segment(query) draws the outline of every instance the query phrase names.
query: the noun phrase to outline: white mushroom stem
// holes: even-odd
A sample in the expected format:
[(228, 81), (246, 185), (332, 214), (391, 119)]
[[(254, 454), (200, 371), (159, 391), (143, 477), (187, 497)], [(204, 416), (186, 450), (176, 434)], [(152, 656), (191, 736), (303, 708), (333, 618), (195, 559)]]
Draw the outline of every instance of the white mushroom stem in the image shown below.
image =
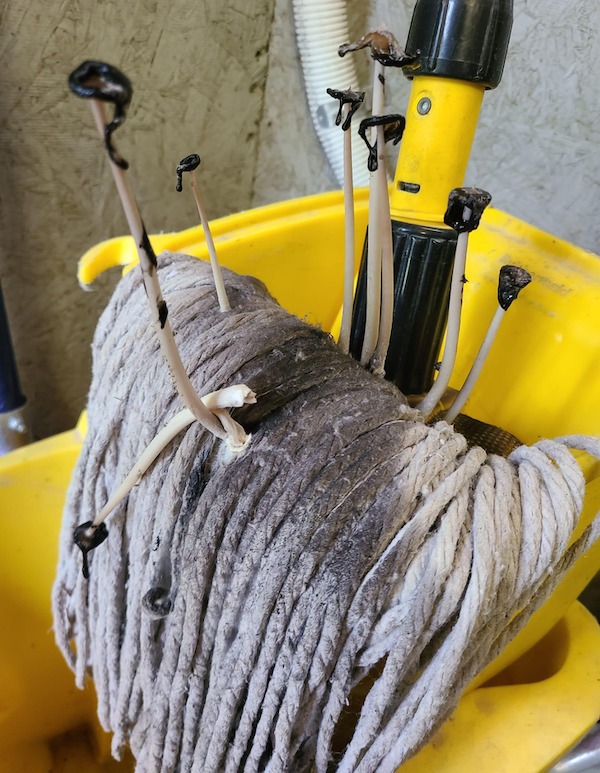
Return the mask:
[[(416, 407), (427, 417), (429, 416), (445, 393), (455, 364), (459, 335), (464, 283), (464, 279), (469, 232), (462, 232), (458, 236), (452, 276), (445, 347), (442, 360), (437, 378), (429, 391)], [(468, 219), (466, 213), (464, 219)]]
[[(381, 187), (379, 178), (382, 174), (387, 180), (385, 167), (381, 160), (384, 147), (384, 126), (375, 126), (378, 160), (377, 169), (370, 174), (368, 235), (367, 244), (367, 289), (366, 322), (361, 357), (361, 365), (365, 368), (369, 363), (376, 348), (379, 332), (381, 293), (381, 230), (380, 226), (381, 198)], [(372, 116), (377, 116), (383, 114), (384, 104), (384, 66), (375, 59), (374, 65)]]
[(454, 421), (467, 401), (478, 378), (482, 370), (494, 341), (503, 318), (506, 312), (501, 306), (498, 306), (475, 360), (463, 385), (452, 404), (444, 416), (444, 420), (450, 424)]
[[(93, 522), (92, 527), (98, 527), (129, 493), (139, 481), (150, 466), (169, 443), (184, 429), (196, 420), (194, 414), (186, 408), (174, 416), (157, 434), (144, 451), (129, 473), (99, 512)], [(233, 421), (226, 410), (248, 404), (256, 403), (256, 394), (244, 384), (227, 387), (200, 398), (208, 411), (227, 416), (228, 421)], [(237, 446), (230, 445), (231, 451), (240, 452), (247, 443), (248, 437), (245, 432), (243, 445)]]
[(231, 307), (223, 280), (220, 266), (217, 255), (215, 246), (204, 205), (199, 189), (195, 171), (189, 171), (190, 178), (190, 182), (207, 245), (219, 305), (221, 312), (230, 311)]
[[(394, 280), (393, 249), (389, 192), (387, 182), (387, 174), (379, 175), (381, 207), (380, 215), (381, 243), (381, 306), (378, 341), (372, 360), (372, 370), (375, 375), (383, 375), (393, 326), (394, 300)], [(380, 165), (385, 169), (385, 155), (383, 151)]]
[[(125, 171), (111, 160), (110, 166), (129, 227), (137, 248), (144, 285), (154, 316), (154, 322), (162, 352), (167, 362), (178, 392), (184, 404), (204, 427), (221, 439), (226, 439), (228, 435), (217, 418), (208, 410), (195, 390), (185, 370), (175, 343), (171, 327), (166, 314), (166, 305), (163, 299), (153, 255), (149, 255), (146, 246), (148, 239), (135, 198)], [(104, 104), (98, 100), (90, 99), (90, 106), (99, 133), (103, 138), (106, 122)]]
[[(348, 354), (352, 319), (354, 287), (355, 220), (354, 215), (354, 197), (352, 155), (352, 144), (351, 127), (344, 131), (344, 213), (345, 235), (344, 278), (343, 308), (340, 335), (338, 344), (343, 353)], [(353, 106), (347, 103), (342, 116), (342, 125)]]

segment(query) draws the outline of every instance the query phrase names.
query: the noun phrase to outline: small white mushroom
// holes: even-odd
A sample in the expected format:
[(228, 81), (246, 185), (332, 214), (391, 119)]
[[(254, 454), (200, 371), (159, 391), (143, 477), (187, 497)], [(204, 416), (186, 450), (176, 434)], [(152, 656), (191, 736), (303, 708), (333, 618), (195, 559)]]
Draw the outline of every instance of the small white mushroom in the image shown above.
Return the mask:
[(365, 92), (356, 92), (351, 89), (340, 91), (332, 89), (327, 89), (327, 93), (341, 103), (335, 122), (337, 126), (341, 124), (344, 135), (344, 229), (345, 233), (344, 244), (344, 284), (342, 318), (338, 345), (345, 354), (349, 354), (349, 346), (351, 329), (353, 305), (355, 233), (353, 172), (352, 163), (352, 146), (351, 119), (364, 100)]
[(182, 159), (176, 168), (177, 180), (176, 191), (182, 192), (182, 175), (189, 172), (190, 184), (195, 200), (202, 227), (204, 232), (220, 309), (222, 312), (229, 311), (231, 307), (223, 280), (214, 242), (210, 228), (207, 215), (200, 192), (195, 172), (201, 162), (200, 156), (196, 154), (191, 154)]
[[(346, 44), (337, 49), (340, 56), (369, 46), (374, 61), (373, 80), (371, 135), (369, 161), (370, 180), (369, 195), (369, 221), (367, 239), (367, 262), (366, 319), (360, 361), (363, 368), (369, 365), (376, 350), (381, 330), (383, 334), (382, 344), (377, 353), (377, 361), (381, 360), (383, 350), (387, 353), (392, 324), (388, 310), (391, 304), (393, 315), (393, 281), (384, 304), (386, 315), (382, 323), (381, 318), (382, 294), (382, 246), (386, 244), (386, 280), (389, 275), (391, 250), (388, 246), (387, 224), (383, 233), (382, 228), (382, 213), (386, 209), (387, 189), (387, 174), (385, 166), (385, 146), (384, 121), (379, 122), (384, 110), (385, 66), (401, 67), (414, 61), (414, 57), (410, 57), (402, 50), (393, 34), (389, 30), (381, 28), (368, 33), (355, 43)], [(375, 363), (375, 369), (383, 371), (383, 364)], [(367, 126), (363, 120), (361, 127)]]
[[(387, 174), (379, 175), (379, 202), (381, 242), (381, 302), (377, 345), (373, 354), (371, 364), (372, 372), (376, 375), (384, 375), (385, 365), (393, 327), (395, 286), (394, 275), (394, 256), (389, 192), (387, 182)], [(392, 141), (395, 145), (402, 139), (406, 121), (403, 115), (393, 114), (380, 117), (383, 125), (385, 143)], [(382, 154), (382, 165), (385, 169), (385, 154)]]
[(499, 328), (506, 312), (521, 290), (531, 282), (531, 275), (521, 267), (507, 265), (500, 268), (498, 291), (498, 297), (499, 305), (493, 317), (477, 356), (463, 385), (452, 404), (444, 416), (444, 420), (450, 424), (454, 421), (467, 401), (482, 370)]
[(458, 235), (452, 275), (445, 346), (439, 373), (432, 387), (416, 407), (427, 417), (431, 414), (438, 402), (443, 396), (448, 386), (455, 363), (459, 336), (463, 291), (465, 281), (465, 269), (469, 234), (478, 227), (484, 210), (491, 201), (491, 195), (483, 190), (475, 188), (460, 188), (450, 191), (448, 206), (444, 219), (445, 223), (456, 230)]

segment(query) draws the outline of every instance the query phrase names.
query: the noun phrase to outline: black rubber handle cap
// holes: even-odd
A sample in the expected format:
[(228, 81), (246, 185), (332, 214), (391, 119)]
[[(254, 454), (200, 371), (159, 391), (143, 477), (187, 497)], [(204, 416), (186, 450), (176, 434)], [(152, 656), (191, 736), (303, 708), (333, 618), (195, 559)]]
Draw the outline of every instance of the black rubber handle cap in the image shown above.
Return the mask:
[[(447, 319), (449, 291), (457, 237), (456, 232), (450, 229), (434, 228), (392, 221), (394, 269), (394, 311), (393, 328), (385, 366), (385, 378), (395, 384), (406, 395), (422, 394), (430, 388), (433, 382), (435, 364), (438, 358)], [(353, 311), (350, 351), (356, 360), (360, 360), (366, 320), (366, 303), (367, 237), (365, 239)]]
[(480, 83), (489, 88), (495, 88), (501, 80), (507, 53), (513, 18), (513, 0), (417, 0), (414, 10), (406, 47), (407, 52), (417, 56), (416, 61), (403, 69), (408, 78), (418, 75), (433, 75)]

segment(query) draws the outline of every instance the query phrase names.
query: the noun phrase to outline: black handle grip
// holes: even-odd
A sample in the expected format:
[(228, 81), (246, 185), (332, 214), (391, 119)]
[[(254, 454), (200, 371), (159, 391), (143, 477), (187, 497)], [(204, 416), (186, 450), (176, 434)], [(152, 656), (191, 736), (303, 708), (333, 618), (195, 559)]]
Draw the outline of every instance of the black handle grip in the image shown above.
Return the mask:
[(25, 398), (21, 391), (13, 350), (9, 327), (5, 309), (1, 286), (0, 287), (0, 413), (5, 413), (14, 410), (24, 404)]
[(413, 14), (406, 47), (407, 52), (417, 56), (416, 61), (403, 69), (408, 78), (417, 75), (433, 75), (481, 83), (490, 88), (495, 88), (500, 82), (506, 58), (513, 18), (513, 0), (417, 0)]
[[(430, 388), (447, 318), (449, 290), (457, 237), (456, 231), (392, 221), (392, 234), (394, 249), (394, 317), (392, 334), (385, 366), (385, 378), (395, 383), (405, 395), (421, 394)], [(367, 239), (365, 239), (354, 304), (350, 348), (351, 354), (360, 361), (366, 319), (366, 271)]]

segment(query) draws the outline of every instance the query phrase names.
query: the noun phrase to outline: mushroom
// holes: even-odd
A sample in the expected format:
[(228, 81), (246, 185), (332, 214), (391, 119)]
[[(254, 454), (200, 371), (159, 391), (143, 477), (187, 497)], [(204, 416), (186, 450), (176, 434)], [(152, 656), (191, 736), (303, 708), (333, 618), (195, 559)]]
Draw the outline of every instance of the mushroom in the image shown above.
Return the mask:
[[(221, 439), (230, 438), (232, 445), (238, 444), (239, 432), (234, 436), (223, 428), (222, 424), (206, 407), (195, 390), (185, 370), (177, 349), (169, 321), (167, 305), (163, 298), (157, 272), (157, 259), (150, 242), (126, 173), (128, 165), (118, 152), (113, 143), (112, 134), (125, 120), (127, 108), (131, 102), (132, 90), (131, 84), (127, 77), (116, 68), (106, 63), (95, 61), (85, 61), (69, 75), (69, 85), (72, 92), (78, 96), (89, 99), (92, 113), (99, 132), (104, 139), (111, 162), (111, 169), (129, 226), (137, 248), (145, 289), (154, 317), (154, 322), (162, 351), (174, 380), (176, 388), (185, 405), (205, 428)], [(104, 109), (105, 101), (115, 104), (115, 113), (111, 122), (107, 122)]]
[[(379, 336), (382, 271), (382, 238), (387, 242), (387, 235), (383, 236), (381, 227), (382, 223), (381, 212), (383, 205), (382, 192), (385, 185), (387, 195), (387, 178), (384, 155), (385, 140), (383, 124), (375, 122), (370, 124), (374, 129), (375, 139), (370, 142), (369, 169), (371, 173), (369, 196), (369, 224), (367, 240), (367, 301), (366, 322), (360, 361), (364, 368), (368, 365), (376, 349)], [(384, 106), (384, 66), (401, 67), (414, 61), (414, 57), (407, 56), (401, 48), (392, 33), (385, 29), (377, 29), (367, 34), (355, 43), (344, 44), (337, 50), (340, 56), (369, 46), (374, 61), (372, 111), (373, 120), (382, 117)], [(384, 334), (388, 323), (384, 323)]]
[(184, 173), (189, 173), (191, 187), (206, 240), (219, 306), (222, 312), (231, 310), (231, 308), (224, 284), (220, 267), (205, 208), (200, 193), (195, 172), (201, 162), (200, 156), (196, 154), (190, 154), (180, 161), (176, 169), (177, 178), (176, 191), (182, 192), (182, 177)]
[(512, 265), (506, 265), (500, 268), (498, 290), (498, 307), (493, 317), (477, 356), (463, 385), (452, 404), (444, 416), (444, 420), (448, 423), (452, 423), (458, 415), (468, 399), (475, 384), (482, 370), (501, 323), (507, 310), (518, 296), (521, 290), (531, 282), (532, 277), (525, 269)]
[[(187, 407), (174, 416), (157, 434), (146, 448), (133, 467), (92, 521), (88, 521), (78, 525), (74, 531), (74, 541), (83, 553), (82, 571), (85, 578), (89, 579), (89, 570), (88, 553), (106, 540), (108, 536), (108, 530), (104, 522), (110, 514), (130, 492), (158, 456), (177, 435), (197, 419)], [(225, 416), (238, 427), (240, 426), (229, 416), (228, 409), (256, 403), (256, 394), (244, 384), (237, 384), (208, 394), (200, 399), (209, 411), (214, 412), (226, 424)], [(245, 440), (238, 439), (246, 445), (251, 437), (245, 434)], [(236, 446), (235, 453), (240, 450)]]
[(457, 188), (450, 192), (444, 222), (458, 232), (458, 236), (453, 268), (445, 346), (438, 376), (431, 388), (422, 400), (416, 406), (426, 417), (430, 415), (446, 390), (455, 364), (460, 326), (463, 290), (465, 281), (465, 268), (469, 234), (478, 227), (484, 210), (491, 202), (491, 195), (482, 189), (474, 188)]
[[(196, 392), (183, 366), (168, 319), (168, 308), (161, 291), (157, 269), (157, 259), (149, 239), (127, 176), (128, 163), (118, 152), (113, 141), (113, 132), (124, 122), (132, 94), (131, 82), (116, 68), (103, 62), (85, 61), (69, 75), (69, 87), (74, 94), (90, 100), (90, 106), (97, 128), (103, 139), (111, 162), (110, 166), (129, 227), (137, 248), (144, 285), (150, 306), (161, 349), (166, 360), (177, 390), (188, 411), (187, 424), (181, 424), (181, 419), (174, 424), (180, 428), (172, 435), (174, 427), (171, 422), (149, 446), (151, 452), (136, 470), (143, 468), (141, 474), (164, 447), (181, 429), (195, 419), (216, 436), (226, 441), (232, 452), (237, 453), (245, 448), (249, 439), (243, 428), (233, 420), (224, 406), (215, 404), (213, 413)], [(107, 539), (108, 531), (103, 521), (108, 513), (105, 507), (93, 522), (82, 523), (74, 531), (74, 541), (83, 553), (83, 573), (86, 579), (89, 575), (88, 553)], [(107, 122), (104, 102), (111, 102), (115, 108), (112, 120)], [(131, 473), (122, 485), (123, 491), (130, 482)], [(136, 471), (132, 486), (140, 478)], [(239, 386), (252, 394), (247, 387)], [(153, 457), (145, 464), (153, 452)]]
[(342, 91), (327, 88), (327, 93), (332, 97), (339, 100), (339, 109), (335, 120), (336, 126), (341, 124), (344, 135), (344, 213), (345, 235), (344, 280), (343, 306), (341, 327), (338, 345), (345, 354), (349, 354), (349, 346), (352, 316), (354, 281), (354, 253), (355, 243), (353, 177), (352, 168), (352, 141), (350, 128), (352, 117), (364, 100), (365, 92), (355, 92), (350, 89)]
[[(386, 174), (377, 175), (378, 185), (376, 210), (379, 214), (379, 223), (381, 246), (381, 282), (379, 324), (376, 347), (371, 358), (371, 370), (376, 375), (383, 375), (393, 324), (394, 302), (394, 260), (390, 205)], [(371, 117), (361, 122), (359, 133), (369, 148), (369, 159), (373, 151), (366, 135), (367, 126), (383, 126), (384, 144), (391, 141), (395, 145), (401, 140), (406, 122), (404, 116), (397, 114)], [(377, 164), (377, 149), (375, 145), (373, 156), (375, 164)], [(385, 169), (385, 158), (382, 152), (382, 165)]]

